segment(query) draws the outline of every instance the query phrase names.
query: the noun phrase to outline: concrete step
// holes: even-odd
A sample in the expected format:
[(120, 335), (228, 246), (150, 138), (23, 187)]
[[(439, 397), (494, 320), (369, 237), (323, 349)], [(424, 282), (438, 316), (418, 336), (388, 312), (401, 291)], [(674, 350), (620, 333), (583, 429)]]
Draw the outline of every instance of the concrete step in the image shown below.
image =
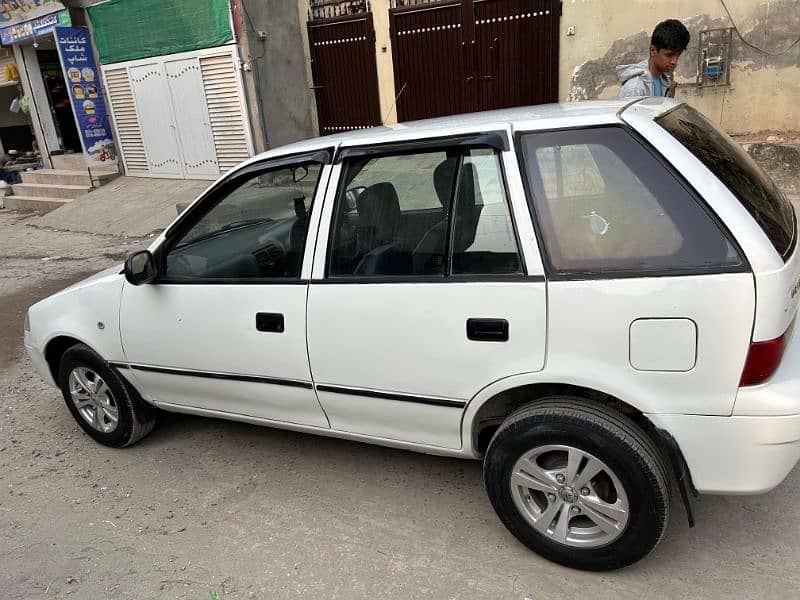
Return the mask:
[(66, 205), (73, 200), (61, 198), (35, 197), (16, 195), (3, 197), (5, 208), (10, 209), (34, 211), (44, 214)]
[[(55, 155), (51, 156), (53, 167), (51, 170), (81, 172), (87, 174), (90, 170), (86, 162), (83, 154), (77, 154), (73, 154)], [(116, 176), (121, 175), (119, 166), (114, 165), (108, 166), (93, 166), (91, 169), (91, 174), (94, 179), (106, 176)]]
[(74, 199), (90, 191), (90, 186), (86, 185), (55, 185), (32, 183), (13, 184), (12, 188), (15, 195), (20, 195), (28, 197), (36, 197)]
[(88, 172), (67, 170), (41, 169), (33, 171), (26, 171), (21, 173), (22, 182), (26, 184), (72, 185), (88, 186), (92, 185), (91, 177)]
[(59, 170), (66, 170), (87, 171), (88, 167), (85, 159), (83, 153), (73, 153), (71, 154), (52, 155), (51, 160), (53, 164), (53, 168)]
[(90, 172), (92, 177), (96, 183), (99, 179), (99, 185), (103, 185), (123, 174), (115, 167), (93, 167)]
[(99, 175), (120, 174), (120, 169), (116, 166), (109, 166), (105, 167), (92, 167), (91, 170), (92, 174)]
[(21, 173), (22, 183), (36, 183), (54, 185), (69, 185), (92, 186), (93, 181), (96, 188), (119, 176), (119, 172), (107, 173), (98, 173), (93, 170), (91, 174), (87, 171), (60, 170), (54, 169), (41, 169), (33, 171), (26, 171)]

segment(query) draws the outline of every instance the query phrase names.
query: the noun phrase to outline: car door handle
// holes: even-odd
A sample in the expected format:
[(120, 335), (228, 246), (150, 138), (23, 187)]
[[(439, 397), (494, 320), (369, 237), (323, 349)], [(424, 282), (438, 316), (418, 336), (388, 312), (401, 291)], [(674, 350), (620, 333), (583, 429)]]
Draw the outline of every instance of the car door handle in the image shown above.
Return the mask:
[(262, 332), (269, 332), (284, 333), (284, 315), (279, 313), (270, 313), (260, 312), (256, 314), (256, 330)]
[(467, 336), (469, 340), (478, 341), (485, 341), (504, 342), (509, 340), (509, 326), (508, 321), (504, 319), (484, 318), (469, 318), (466, 323)]

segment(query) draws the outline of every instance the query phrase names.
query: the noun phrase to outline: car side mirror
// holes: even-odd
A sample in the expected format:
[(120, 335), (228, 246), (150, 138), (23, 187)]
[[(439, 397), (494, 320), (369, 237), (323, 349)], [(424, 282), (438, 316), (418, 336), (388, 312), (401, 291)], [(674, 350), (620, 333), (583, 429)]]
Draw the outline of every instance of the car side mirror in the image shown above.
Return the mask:
[(304, 180), (308, 174), (308, 168), (305, 166), (295, 167), (292, 171), (293, 180), (296, 184)]
[(149, 283), (155, 280), (157, 273), (154, 257), (149, 250), (144, 250), (133, 253), (126, 259), (124, 267), (124, 273), (128, 282), (136, 286)]

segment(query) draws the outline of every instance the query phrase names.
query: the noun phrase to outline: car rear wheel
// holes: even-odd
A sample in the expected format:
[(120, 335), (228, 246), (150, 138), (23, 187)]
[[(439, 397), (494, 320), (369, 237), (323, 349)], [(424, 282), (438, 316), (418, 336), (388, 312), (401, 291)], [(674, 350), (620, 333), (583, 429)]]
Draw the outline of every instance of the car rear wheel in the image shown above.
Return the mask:
[(85, 432), (98, 442), (111, 447), (123, 447), (131, 445), (151, 432), (155, 424), (155, 410), (147, 405), (108, 363), (86, 345), (78, 344), (65, 351), (59, 366), (59, 384), (65, 401), (74, 418)]
[(590, 405), (579, 398), (546, 398), (522, 408), (509, 416), (493, 437), (484, 460), (484, 479), (488, 495), (500, 519), (520, 541), (546, 558), (570, 567), (589, 570), (605, 570), (623, 567), (641, 559), (658, 544), (666, 528), (670, 505), (668, 472), (661, 454), (654, 443), (641, 428), (626, 416), (600, 405)]

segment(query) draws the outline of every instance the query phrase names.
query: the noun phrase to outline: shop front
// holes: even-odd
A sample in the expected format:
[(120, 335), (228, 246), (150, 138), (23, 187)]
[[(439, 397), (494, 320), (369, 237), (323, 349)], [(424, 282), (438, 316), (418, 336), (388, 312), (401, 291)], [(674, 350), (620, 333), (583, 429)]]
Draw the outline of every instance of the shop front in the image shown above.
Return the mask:
[(24, 96), (20, 83), (20, 78), (11, 48), (1, 48), (0, 53), (0, 179), (8, 183), (15, 183), (19, 181), (21, 171), (31, 168), (36, 168), (39, 164), (38, 147), (27, 102), (23, 101)]
[[(27, 114), (32, 132), (31, 150), (44, 168), (67, 168), (81, 170), (103, 167), (114, 168), (116, 164), (116, 153), (111, 124), (105, 108), (100, 71), (97, 67), (89, 29), (82, 27), (72, 27), (69, 13), (61, 3), (51, 0), (10, 0), (0, 4), (0, 39), (3, 45), (12, 49), (18, 77), (15, 87), (17, 105), (22, 105)], [(70, 160), (54, 158), (68, 156)]]

